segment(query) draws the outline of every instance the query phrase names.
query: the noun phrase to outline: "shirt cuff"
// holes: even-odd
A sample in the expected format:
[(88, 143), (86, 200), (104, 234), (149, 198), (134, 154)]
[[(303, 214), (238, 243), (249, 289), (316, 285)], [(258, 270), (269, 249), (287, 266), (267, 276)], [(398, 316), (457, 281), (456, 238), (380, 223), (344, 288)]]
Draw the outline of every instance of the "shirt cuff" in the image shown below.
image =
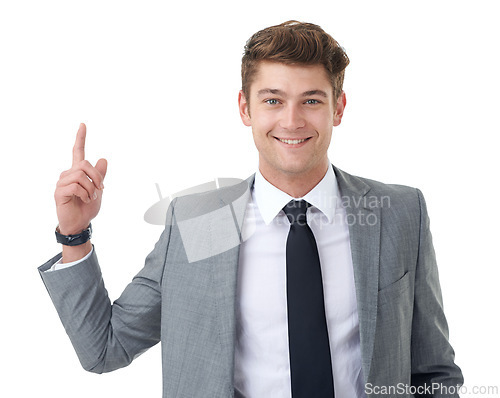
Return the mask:
[(90, 257), (93, 252), (93, 245), (92, 248), (90, 252), (84, 257), (78, 260), (71, 262), (66, 263), (62, 263), (62, 257), (56, 262), (51, 266), (51, 268), (44, 272), (50, 272), (59, 270), (73, 266), (78, 264), (86, 260)]

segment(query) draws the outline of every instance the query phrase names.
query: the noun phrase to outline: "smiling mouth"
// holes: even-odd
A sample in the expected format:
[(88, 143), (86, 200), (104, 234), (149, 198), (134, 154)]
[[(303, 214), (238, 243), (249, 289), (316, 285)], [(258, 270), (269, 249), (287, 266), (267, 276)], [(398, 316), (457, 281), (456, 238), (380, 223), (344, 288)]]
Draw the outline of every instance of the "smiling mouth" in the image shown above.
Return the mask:
[(277, 137), (273, 137), (275, 138), (279, 141), (284, 143), (287, 144), (292, 145), (299, 144), (306, 141), (312, 137), (309, 137), (305, 139), (282, 139)]

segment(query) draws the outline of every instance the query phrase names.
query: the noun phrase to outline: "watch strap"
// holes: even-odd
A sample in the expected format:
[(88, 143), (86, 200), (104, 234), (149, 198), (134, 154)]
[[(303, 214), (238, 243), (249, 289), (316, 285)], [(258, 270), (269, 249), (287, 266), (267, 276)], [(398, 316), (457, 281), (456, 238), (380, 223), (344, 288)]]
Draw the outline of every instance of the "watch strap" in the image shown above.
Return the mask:
[(59, 232), (59, 227), (56, 228), (55, 233), (57, 242), (67, 246), (75, 246), (83, 244), (87, 242), (91, 238), (92, 234), (92, 227), (90, 223), (87, 228), (78, 234), (70, 235), (64, 235)]

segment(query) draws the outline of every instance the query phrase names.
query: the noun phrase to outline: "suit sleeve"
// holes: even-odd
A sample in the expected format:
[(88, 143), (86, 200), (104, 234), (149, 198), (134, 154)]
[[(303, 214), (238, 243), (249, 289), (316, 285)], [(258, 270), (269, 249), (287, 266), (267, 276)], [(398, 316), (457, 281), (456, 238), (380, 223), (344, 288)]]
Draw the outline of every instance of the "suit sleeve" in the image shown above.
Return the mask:
[(45, 272), (61, 257), (61, 253), (40, 267), (39, 272), (81, 363), (84, 369), (96, 373), (108, 372), (128, 365), (135, 358), (160, 341), (161, 319), (161, 282), (169, 244), (174, 200), (168, 210), (165, 229), (153, 250), (146, 258), (144, 268), (136, 275), (117, 300), (111, 305), (104, 283), (98, 262), (95, 247), (89, 259), (71, 267), (52, 272)]
[[(432, 392), (434, 397), (458, 397), (458, 394), (447, 394), (455, 390), (464, 383), (461, 370), (454, 362), (454, 351), (449, 342), (448, 325), (444, 314), (442, 296), (439, 281), (437, 265), (429, 225), (429, 219), (424, 198), (421, 192), (417, 190), (420, 206), (420, 229), (419, 248), (415, 278), (414, 307), (412, 329), (412, 382), (413, 386), (422, 386), (421, 391), (427, 391), (433, 386)], [(423, 388), (427, 386), (427, 390)]]

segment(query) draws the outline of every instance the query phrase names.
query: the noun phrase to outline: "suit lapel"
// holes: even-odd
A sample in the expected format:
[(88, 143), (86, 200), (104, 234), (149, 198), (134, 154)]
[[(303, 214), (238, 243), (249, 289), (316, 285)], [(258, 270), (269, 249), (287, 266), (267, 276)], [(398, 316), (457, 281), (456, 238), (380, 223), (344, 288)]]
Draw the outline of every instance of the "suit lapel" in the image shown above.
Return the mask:
[(362, 368), (366, 382), (369, 374), (373, 352), (376, 322), (379, 278), (380, 223), (380, 209), (376, 197), (367, 197), (370, 187), (360, 179), (345, 173), (333, 166), (346, 212), (348, 222), (356, 292), (360, 331), (360, 339), (362, 359)]

